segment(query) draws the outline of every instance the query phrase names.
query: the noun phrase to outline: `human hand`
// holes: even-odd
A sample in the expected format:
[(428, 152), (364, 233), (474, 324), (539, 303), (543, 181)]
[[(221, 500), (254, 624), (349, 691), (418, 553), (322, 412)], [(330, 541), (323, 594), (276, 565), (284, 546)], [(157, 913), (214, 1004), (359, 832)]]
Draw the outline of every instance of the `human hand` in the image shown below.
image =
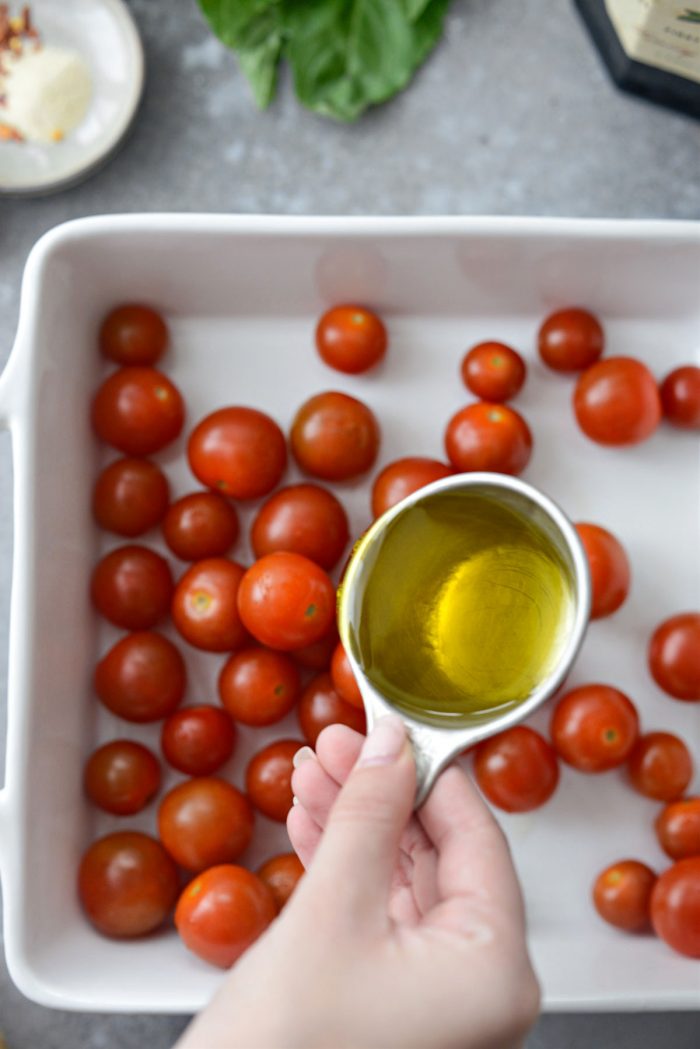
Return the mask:
[(281, 916), (236, 965), (211, 1004), (187, 1031), (178, 1049), (411, 1049), (511, 1049), (519, 1045), (538, 1014), (539, 991), (527, 952), (522, 899), (504, 835), (466, 775), (456, 766), (443, 772), (419, 814), (411, 815), (415, 786), (415, 765), (401, 720), (392, 716), (381, 720), (367, 739), (343, 726), (332, 726), (319, 736), (316, 755), (308, 748), (299, 753), (292, 784), (298, 802), (288, 816), (289, 837), (308, 871)]

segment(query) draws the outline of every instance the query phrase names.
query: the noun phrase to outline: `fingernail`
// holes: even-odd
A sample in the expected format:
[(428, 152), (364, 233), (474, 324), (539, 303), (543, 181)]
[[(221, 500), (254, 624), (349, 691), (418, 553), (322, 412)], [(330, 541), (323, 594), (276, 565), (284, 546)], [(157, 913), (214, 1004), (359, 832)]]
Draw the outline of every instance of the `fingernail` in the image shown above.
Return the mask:
[(293, 763), (294, 768), (298, 767), (306, 761), (311, 759), (315, 759), (315, 754), (312, 748), (308, 746), (303, 746), (294, 754)]
[(292, 800), (292, 804), (293, 806), (297, 806), (299, 804), (299, 800), (297, 796), (295, 795), (294, 795)]
[(406, 731), (403, 721), (398, 716), (390, 715), (378, 720), (363, 746), (358, 763), (359, 767), (390, 764), (397, 760), (401, 753), (406, 742)]

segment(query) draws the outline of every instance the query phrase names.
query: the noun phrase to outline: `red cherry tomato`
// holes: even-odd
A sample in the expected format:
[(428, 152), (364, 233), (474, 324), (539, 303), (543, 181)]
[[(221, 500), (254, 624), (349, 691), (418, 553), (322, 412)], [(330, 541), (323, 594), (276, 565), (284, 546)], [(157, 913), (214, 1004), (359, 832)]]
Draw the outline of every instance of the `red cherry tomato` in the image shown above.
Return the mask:
[(275, 917), (276, 907), (270, 890), (255, 874), (237, 865), (219, 865), (207, 870), (193, 879), (180, 895), (175, 912), (175, 924), (186, 947), (203, 960), (224, 969), (228, 969), (261, 934)]
[(78, 890), (81, 902), (89, 920), (103, 935), (119, 938), (136, 937), (151, 932), (162, 924), (176, 901), (179, 887), (176, 866), (158, 841), (147, 835), (131, 831), (110, 834), (92, 844), (86, 851), (81, 861), (78, 877)]
[(247, 725), (256, 726), (270, 725), (282, 719), (293, 707), (300, 693), (301, 685), (299, 671), (290, 657), (278, 652), (263, 648), (246, 648), (232, 655), (224, 665), (219, 676), (218, 685), (221, 702), (233, 719)]
[(621, 765), (628, 757), (638, 737), (639, 721), (636, 709), (627, 696), (613, 687), (600, 684), (590, 684), (573, 689), (559, 700), (554, 710), (551, 722), (551, 735), (553, 744), (561, 759), (581, 771), (592, 773), (602, 772)]
[(157, 553), (141, 545), (127, 545), (118, 548), (105, 555), (98, 563), (93, 572), (91, 583), (91, 597), (98, 612), (115, 625), (128, 630), (146, 630), (154, 626), (168, 614), (173, 588), (172, 576), (167, 562)]
[(86, 794), (94, 804), (105, 811), (115, 815), (132, 815), (142, 810), (159, 790), (161, 779), (160, 765), (154, 754), (146, 747), (134, 741), (121, 739), (104, 744), (91, 755), (85, 767), (84, 782)]
[(186, 561), (196, 561), (226, 555), (236, 541), (239, 531), (238, 515), (232, 505), (215, 492), (195, 492), (181, 498), (169, 507), (163, 522), (163, 535), (168, 546), (177, 557)]
[(235, 650), (245, 644), (247, 635), (238, 612), (237, 600), (240, 586), (246, 572), (238, 563), (222, 558), (211, 558), (196, 563), (189, 568), (180, 579), (175, 589), (171, 611), (174, 625), (183, 637), (193, 646), (207, 651), (222, 652)]
[(452, 475), (453, 471), (449, 466), (433, 459), (418, 457), (409, 457), (394, 461), (386, 466), (375, 479), (372, 490), (371, 502), (374, 518), (378, 517), (406, 497), (428, 484)]
[(158, 451), (177, 438), (184, 424), (184, 404), (179, 391), (166, 376), (154, 369), (143, 367), (124, 367), (115, 372), (106, 379), (97, 391), (92, 404), (92, 425), (99, 439), (130, 456), (146, 456)]
[(593, 888), (593, 900), (597, 911), (604, 920), (615, 927), (628, 931), (637, 931), (648, 927), (650, 923), (650, 906), (651, 896), (656, 880), (656, 875), (647, 865), (635, 860), (621, 860), (602, 871), (595, 881)]
[(158, 812), (158, 827), (160, 839), (168, 852), (178, 864), (188, 870), (197, 872), (216, 864), (234, 862), (249, 845), (253, 835), (254, 815), (248, 799), (232, 785), (220, 779), (212, 777), (190, 779), (171, 789), (162, 799)]
[(318, 671), (329, 669), (333, 653), (339, 638), (336, 621), (334, 619), (329, 630), (319, 641), (293, 650), (291, 654), (296, 662), (303, 668)]
[(516, 726), (478, 744), (474, 754), (474, 767), (477, 784), (488, 800), (497, 807), (509, 812), (526, 812), (543, 805), (553, 794), (558, 784), (559, 772), (556, 754), (547, 741), (537, 732), (526, 726)]
[(546, 318), (539, 331), (538, 342), (540, 357), (546, 365), (559, 372), (571, 372), (580, 371), (593, 365), (600, 357), (604, 348), (604, 333), (600, 323), (594, 315), (580, 308), (569, 308), (555, 312)]
[(597, 443), (614, 446), (634, 444), (647, 439), (658, 426), (661, 416), (661, 404), (656, 381), (647, 367), (639, 361), (628, 357), (616, 357), (601, 361), (589, 368), (578, 380), (573, 397), (574, 412), (578, 423), (584, 434)]
[(629, 563), (623, 546), (612, 533), (597, 525), (588, 523), (578, 523), (576, 528), (585, 550), (587, 556), (591, 577), (592, 590), (591, 619), (598, 619), (614, 613), (624, 602), (629, 592), (631, 575)]
[(335, 615), (335, 589), (330, 579), (320, 567), (307, 558), (295, 553), (277, 552), (261, 558), (243, 575), (238, 596), (238, 606), (242, 622), (249, 632), (262, 644), (288, 652), (319, 640), (329, 631)]
[(374, 366), (384, 357), (388, 341), (385, 326), (379, 317), (369, 309), (354, 305), (340, 305), (329, 310), (320, 318), (316, 331), (316, 343), (319, 354), (326, 364), (342, 373), (355, 374), (365, 372)]
[(256, 558), (278, 551), (293, 552), (307, 557), (327, 570), (332, 569), (340, 558), (347, 544), (349, 536), (348, 520), (344, 508), (332, 493), (316, 485), (310, 484), (299, 484), (282, 489), (274, 494), (263, 504), (253, 522), (251, 533), (251, 542)]
[(215, 772), (228, 761), (233, 752), (236, 739), (236, 729), (226, 711), (211, 705), (200, 705), (182, 708), (169, 716), (163, 724), (161, 735), (161, 748), (166, 759), (171, 766), (181, 772), (191, 776), (208, 776)]
[(139, 632), (127, 636), (116, 643), (97, 664), (94, 681), (96, 693), (105, 706), (117, 716), (133, 722), (150, 722), (166, 717), (178, 707), (184, 695), (186, 684), (186, 669), (181, 654), (170, 641), (158, 634), (150, 632)]
[(333, 724), (344, 724), (361, 733), (366, 732), (366, 722), (364, 710), (345, 702), (334, 688), (330, 674), (321, 672), (311, 680), (303, 691), (297, 710), (298, 719), (303, 735), (311, 746), (315, 746), (318, 737), (325, 728)]
[(651, 918), (655, 933), (676, 951), (691, 958), (700, 958), (700, 856), (678, 861), (658, 878), (651, 897)]
[(109, 359), (121, 365), (152, 365), (163, 355), (168, 342), (168, 329), (161, 315), (150, 307), (137, 304), (126, 304), (115, 308), (103, 319), (99, 334), (99, 343), (102, 354)]
[(693, 856), (700, 856), (700, 797), (688, 797), (672, 802), (665, 806), (655, 821), (655, 829), (662, 848), (671, 858), (677, 860)]
[(252, 408), (234, 406), (215, 411), (200, 422), (192, 433), (188, 443), (188, 456), (191, 469), (201, 483), (229, 497), (239, 499), (254, 499), (268, 494), (279, 482), (286, 468), (287, 455), (285, 438), (277, 423), (265, 413)]
[(648, 650), (648, 657), (651, 673), (659, 687), (672, 697), (685, 701), (700, 701), (700, 613), (690, 612), (676, 615), (662, 622), (653, 633)]
[(526, 378), (526, 366), (521, 356), (510, 347), (502, 343), (489, 341), (475, 345), (464, 357), (461, 367), (461, 374), (465, 386), (480, 399), (494, 403), (499, 403), (511, 399), (521, 390)]
[(154, 463), (144, 459), (124, 458), (111, 463), (99, 474), (93, 493), (93, 515), (99, 526), (104, 529), (129, 538), (134, 538), (156, 526), (162, 519), (167, 509), (169, 500), (169, 487), (166, 477)]
[(700, 428), (700, 367), (687, 365), (673, 370), (664, 380), (660, 388), (661, 401), (665, 418), (675, 426), (686, 429), (696, 430)]
[(338, 642), (331, 661), (330, 671), (333, 687), (343, 701), (359, 709), (365, 710), (361, 693), (342, 642)]
[(504, 405), (479, 402), (467, 406), (455, 414), (448, 424), (445, 434), (445, 446), (448, 458), (456, 470), (464, 472), (473, 471), (492, 471), (514, 475), (521, 473), (528, 464), (532, 450), (532, 436), (526, 421), (514, 410)]
[(273, 857), (264, 863), (258, 870), (258, 875), (271, 891), (278, 913), (283, 908), (305, 872), (302, 864), (295, 853), (285, 853)]
[(289, 739), (276, 741), (263, 748), (251, 758), (246, 771), (246, 788), (248, 796), (257, 809), (269, 818), (279, 822), (284, 822), (292, 805), (293, 794), (291, 784), (294, 756), (303, 744), (299, 741)]
[(380, 431), (376, 418), (370, 409), (359, 400), (339, 392), (326, 392), (314, 396), (304, 403), (295, 416), (291, 431), (291, 447), (293, 455), (300, 468), (308, 474), (327, 480), (340, 481), (360, 476), (369, 470), (375, 462), (380, 442)]
[(684, 792), (693, 777), (693, 764), (691, 755), (685, 743), (675, 735), (665, 732), (652, 732), (640, 737), (631, 751), (628, 761), (628, 771), (631, 783), (638, 792), (656, 800), (669, 801), (679, 798)]

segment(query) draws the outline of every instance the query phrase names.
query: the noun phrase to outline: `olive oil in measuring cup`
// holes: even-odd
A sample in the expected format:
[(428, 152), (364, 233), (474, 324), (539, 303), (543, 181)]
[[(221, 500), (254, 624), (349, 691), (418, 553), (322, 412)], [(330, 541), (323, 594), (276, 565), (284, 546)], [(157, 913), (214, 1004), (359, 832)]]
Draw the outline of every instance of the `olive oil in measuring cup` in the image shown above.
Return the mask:
[(391, 706), (420, 721), (455, 727), (494, 718), (526, 701), (557, 667), (572, 633), (576, 610), (574, 567), (542, 515), (525, 512), (518, 502), (483, 488), (447, 488), (415, 502), (396, 515), (364, 553), (361, 542), (355, 556), (364, 557), (362, 595), (349, 614), (345, 635), (367, 679)]

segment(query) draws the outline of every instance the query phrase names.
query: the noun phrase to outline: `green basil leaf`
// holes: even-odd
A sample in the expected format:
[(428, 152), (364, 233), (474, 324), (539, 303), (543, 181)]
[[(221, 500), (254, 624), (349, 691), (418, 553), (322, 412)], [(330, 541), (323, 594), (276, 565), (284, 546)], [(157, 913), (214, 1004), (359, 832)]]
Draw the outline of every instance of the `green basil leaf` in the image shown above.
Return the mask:
[(249, 82), (255, 101), (261, 108), (265, 108), (273, 98), (276, 91), (277, 73), (283, 42), (282, 32), (277, 31), (261, 43), (258, 47), (239, 51), (238, 56), (238, 62), (241, 70)]
[(204, 16), (222, 41), (237, 52), (241, 69), (249, 81), (258, 104), (265, 107), (274, 95), (279, 61), (286, 56), (291, 64), (297, 94), (304, 105), (319, 113), (345, 121), (355, 120), (367, 107), (384, 101), (403, 88), (438, 40), (450, 0), (199, 0)]
[(423, 13), (426, 8), (430, 4), (431, 0), (403, 0), (408, 18), (413, 22), (417, 20)]
[(416, 67), (422, 64), (440, 39), (443, 31), (445, 16), (452, 0), (430, 0), (423, 12), (414, 25), (416, 49)]
[(449, 0), (430, 0), (416, 23), (411, 23), (405, 5), (395, 0), (287, 0), (285, 26), (288, 37), (286, 53), (292, 67), (296, 91), (301, 101), (316, 112), (347, 121), (356, 119), (364, 109), (387, 99), (403, 88), (435, 42)]
[(239, 66), (249, 82), (257, 104), (262, 107), (267, 106), (274, 95), (276, 85), (277, 69), (281, 55), (283, 42), (281, 0), (199, 0), (203, 12), (211, 27), (224, 44), (238, 51)]
[(251, 33), (256, 34), (259, 25), (264, 32), (269, 25), (270, 13), (279, 7), (279, 0), (199, 0), (200, 7), (205, 17), (215, 34), (230, 48), (249, 47)]

